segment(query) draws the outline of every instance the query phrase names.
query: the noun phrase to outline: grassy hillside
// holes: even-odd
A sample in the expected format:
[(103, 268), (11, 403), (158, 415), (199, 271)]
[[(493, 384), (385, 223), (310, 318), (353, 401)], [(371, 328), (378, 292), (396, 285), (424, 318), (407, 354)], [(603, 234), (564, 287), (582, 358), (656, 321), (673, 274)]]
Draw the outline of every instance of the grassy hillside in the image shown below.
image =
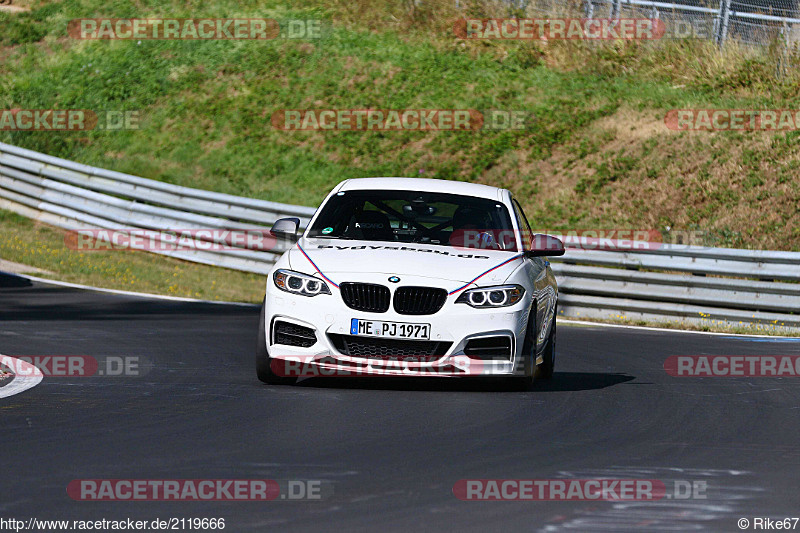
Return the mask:
[[(184, 185), (284, 202), (316, 205), (332, 185), (345, 178), (381, 175), (419, 176), (472, 181), (508, 187), (517, 193), (537, 228), (670, 228), (708, 231), (710, 245), (800, 250), (800, 136), (796, 133), (673, 132), (664, 126), (665, 111), (674, 108), (798, 108), (800, 85), (792, 67), (776, 78), (776, 54), (770, 49), (747, 51), (732, 47), (720, 52), (704, 41), (649, 43), (536, 43), (459, 41), (452, 34), (453, 1), (429, 1), (414, 9), (412, 2), (330, 0), (213, 2), (63, 0), (56, 2), (31, 2), (29, 13), (0, 13), (0, 108), (70, 108), (142, 111), (140, 130), (120, 132), (0, 132), (2, 141), (99, 166)], [(322, 39), (257, 41), (76, 41), (66, 37), (67, 20), (83, 17), (226, 17), (317, 18), (327, 21)], [(286, 132), (271, 127), (271, 113), (285, 108), (421, 108), (526, 110), (533, 117), (525, 131), (431, 132)], [(469, 14), (509, 14), (490, 4), (472, 4), (465, 7)]]

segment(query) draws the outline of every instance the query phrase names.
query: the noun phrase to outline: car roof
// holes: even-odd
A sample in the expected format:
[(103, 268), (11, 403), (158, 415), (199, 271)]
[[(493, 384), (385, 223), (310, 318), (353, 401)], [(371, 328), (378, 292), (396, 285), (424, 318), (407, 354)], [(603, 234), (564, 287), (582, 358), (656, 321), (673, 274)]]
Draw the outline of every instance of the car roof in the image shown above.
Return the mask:
[(484, 198), (503, 202), (503, 193), (504, 189), (480, 184), (457, 181), (422, 178), (392, 177), (374, 177), (372, 178), (363, 178), (349, 179), (340, 183), (335, 190), (340, 191), (363, 190), (407, 190), (445, 193)]

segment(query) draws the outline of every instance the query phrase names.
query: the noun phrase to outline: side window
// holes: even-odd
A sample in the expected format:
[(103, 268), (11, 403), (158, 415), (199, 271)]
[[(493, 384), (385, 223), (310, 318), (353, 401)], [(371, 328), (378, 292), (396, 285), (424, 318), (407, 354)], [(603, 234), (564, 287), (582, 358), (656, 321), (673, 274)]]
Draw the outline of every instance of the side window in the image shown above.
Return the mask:
[(531, 245), (532, 231), (527, 219), (518, 202), (514, 199), (512, 199), (515, 214), (521, 233), (521, 239), (523, 244), (524, 250), (531, 250)]

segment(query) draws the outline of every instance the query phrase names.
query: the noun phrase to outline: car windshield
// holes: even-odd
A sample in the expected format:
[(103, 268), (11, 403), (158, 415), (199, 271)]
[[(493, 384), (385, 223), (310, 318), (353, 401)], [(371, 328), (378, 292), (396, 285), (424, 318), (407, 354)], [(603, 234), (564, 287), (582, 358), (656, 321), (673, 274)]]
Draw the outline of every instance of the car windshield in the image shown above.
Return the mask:
[(436, 245), (516, 251), (516, 245), (513, 228), (508, 210), (502, 203), (488, 199), (452, 194), (394, 190), (358, 190), (337, 193), (325, 203), (314, 223), (308, 231), (307, 237), (412, 243), (427, 243)]

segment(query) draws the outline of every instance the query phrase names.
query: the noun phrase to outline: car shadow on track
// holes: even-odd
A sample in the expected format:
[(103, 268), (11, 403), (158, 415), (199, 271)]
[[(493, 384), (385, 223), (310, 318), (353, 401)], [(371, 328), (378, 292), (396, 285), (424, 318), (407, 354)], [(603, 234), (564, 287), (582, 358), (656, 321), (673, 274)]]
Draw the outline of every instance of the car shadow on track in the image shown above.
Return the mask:
[[(458, 378), (454, 379), (436, 378), (377, 377), (371, 378), (324, 378), (320, 377), (302, 380), (294, 386), (298, 387), (378, 390), (464, 392), (515, 392), (508, 382), (497, 380)], [(551, 380), (537, 380), (526, 392), (572, 392), (602, 389), (634, 380), (636, 376), (620, 373), (563, 372), (556, 372)]]
[(33, 284), (30, 280), (24, 277), (15, 275), (11, 273), (0, 272), (0, 288), (12, 288), (29, 287)]

